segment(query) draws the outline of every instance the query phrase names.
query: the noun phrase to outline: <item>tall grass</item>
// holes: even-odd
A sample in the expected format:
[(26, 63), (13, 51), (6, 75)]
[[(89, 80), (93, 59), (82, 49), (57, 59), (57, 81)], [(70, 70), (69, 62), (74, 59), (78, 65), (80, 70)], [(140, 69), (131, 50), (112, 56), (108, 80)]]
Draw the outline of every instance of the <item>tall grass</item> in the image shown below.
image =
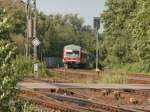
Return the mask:
[[(30, 76), (28, 75), (33, 75), (33, 63), (32, 59), (21, 55), (18, 55), (14, 61), (13, 62), (16, 67), (16, 70), (20, 77), (21, 78), (25, 76), (23, 75)], [(47, 74), (46, 69), (47, 71), (46, 65), (44, 63), (40, 62), (39, 63), (39, 69), (38, 73), (40, 78), (45, 78)]]
[(32, 60), (31, 59), (21, 55), (18, 55), (14, 61), (13, 62), (16, 67), (16, 70), (19, 75), (22, 76), (25, 74), (29, 74), (32, 73)]
[(39, 69), (38, 73), (41, 79), (42, 78), (46, 78), (47, 76), (47, 69), (46, 64), (45, 64), (42, 62), (40, 62), (39, 65)]
[(129, 72), (142, 72), (142, 64), (140, 63), (136, 63), (132, 64), (128, 64), (123, 67)]
[(127, 79), (128, 81), (127, 77), (127, 73), (125, 72), (119, 72), (115, 71), (117, 72), (113, 72), (105, 74), (101, 79), (102, 84), (103, 83), (112, 84), (123, 84), (127, 83)]

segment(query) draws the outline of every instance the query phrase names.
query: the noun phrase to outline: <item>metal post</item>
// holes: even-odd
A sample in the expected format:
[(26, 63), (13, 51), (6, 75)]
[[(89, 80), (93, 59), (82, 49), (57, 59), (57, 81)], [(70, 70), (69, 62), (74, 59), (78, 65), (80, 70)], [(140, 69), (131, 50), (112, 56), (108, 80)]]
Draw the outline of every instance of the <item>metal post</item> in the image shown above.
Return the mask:
[(98, 40), (99, 42), (98, 37), (98, 30), (96, 30), (96, 71), (99, 71), (98, 62), (99, 64), (99, 58), (98, 51), (99, 53), (98, 46)]
[(98, 37), (98, 31), (100, 28), (100, 18), (98, 17), (94, 17), (94, 19), (93, 23), (95, 31), (96, 41), (96, 71), (99, 72), (98, 62), (99, 64), (98, 60), (99, 62), (98, 57), (99, 59), (98, 55), (99, 49), (98, 50), (99, 45), (98, 47), (99, 43), (98, 40), (99, 42)]
[(34, 63), (36, 63), (37, 59), (37, 46), (34, 46)]

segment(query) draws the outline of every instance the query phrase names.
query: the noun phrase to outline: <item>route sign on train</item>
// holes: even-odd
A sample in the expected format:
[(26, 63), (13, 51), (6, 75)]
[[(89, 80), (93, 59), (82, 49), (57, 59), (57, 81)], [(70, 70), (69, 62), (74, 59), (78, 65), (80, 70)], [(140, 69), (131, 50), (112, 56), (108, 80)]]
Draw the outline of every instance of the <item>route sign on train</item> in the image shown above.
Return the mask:
[(40, 44), (40, 42), (38, 38), (35, 38), (32, 42), (33, 45), (35, 46), (39, 46)]

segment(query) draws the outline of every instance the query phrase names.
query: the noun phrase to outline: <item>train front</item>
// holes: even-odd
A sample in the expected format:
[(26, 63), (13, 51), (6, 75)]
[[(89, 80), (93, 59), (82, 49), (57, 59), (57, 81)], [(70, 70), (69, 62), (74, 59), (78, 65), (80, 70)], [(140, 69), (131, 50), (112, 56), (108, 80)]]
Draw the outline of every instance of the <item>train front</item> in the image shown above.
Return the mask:
[(63, 54), (63, 61), (64, 65), (66, 68), (71, 67), (78, 67), (80, 63), (81, 59), (81, 47), (76, 45), (68, 45), (64, 47)]

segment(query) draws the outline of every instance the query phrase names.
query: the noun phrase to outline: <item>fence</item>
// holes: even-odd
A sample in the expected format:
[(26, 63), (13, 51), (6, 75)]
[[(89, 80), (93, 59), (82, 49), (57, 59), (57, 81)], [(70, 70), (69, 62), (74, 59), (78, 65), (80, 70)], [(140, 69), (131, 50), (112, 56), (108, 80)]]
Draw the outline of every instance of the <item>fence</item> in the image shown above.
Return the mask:
[(63, 66), (62, 59), (59, 57), (44, 57), (44, 61), (46, 64), (48, 68), (52, 68), (61, 67)]

